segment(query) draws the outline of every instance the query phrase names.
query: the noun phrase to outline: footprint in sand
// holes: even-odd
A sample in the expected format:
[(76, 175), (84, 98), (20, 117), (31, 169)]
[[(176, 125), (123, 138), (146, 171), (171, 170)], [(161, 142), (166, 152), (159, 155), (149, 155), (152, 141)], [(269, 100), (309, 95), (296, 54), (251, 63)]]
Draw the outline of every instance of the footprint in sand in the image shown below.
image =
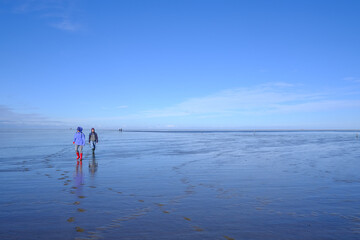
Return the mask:
[(80, 212), (85, 212), (87, 210), (80, 208), (78, 208), (77, 211)]
[(67, 222), (74, 222), (75, 221), (74, 217), (71, 217), (67, 219)]
[(194, 230), (199, 232), (204, 231), (203, 229), (196, 226), (192, 227), (194, 228)]
[(81, 204), (80, 203), (79, 201), (76, 201), (72, 204), (77, 205)]
[(77, 227), (75, 228), (77, 232), (84, 232), (84, 229), (80, 227)]
[(192, 220), (190, 218), (184, 217), (185, 220), (190, 221)]
[(236, 239), (226, 236), (224, 236), (225, 239), (230, 240), (234, 240)]
[(85, 198), (85, 196), (78, 196), (78, 198)]
[(164, 210), (163, 213), (169, 214), (169, 211)]

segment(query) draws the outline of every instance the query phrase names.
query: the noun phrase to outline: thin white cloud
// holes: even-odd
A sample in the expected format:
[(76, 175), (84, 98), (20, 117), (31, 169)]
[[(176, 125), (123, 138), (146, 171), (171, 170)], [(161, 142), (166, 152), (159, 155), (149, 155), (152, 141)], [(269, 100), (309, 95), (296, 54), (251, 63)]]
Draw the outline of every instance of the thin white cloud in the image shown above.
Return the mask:
[(50, 24), (56, 28), (67, 31), (77, 31), (80, 27), (80, 25), (73, 22), (68, 19), (62, 19), (62, 21), (57, 23), (52, 24)]
[(344, 78), (343, 79), (343, 80), (351, 82), (360, 83), (360, 78), (352, 77), (346, 77)]
[(118, 106), (113, 107), (115, 106), (108, 106), (104, 107), (106, 106), (101, 107), (101, 110), (111, 111), (119, 109), (124, 109), (129, 107), (126, 105), (120, 105)]
[(13, 0), (10, 2), (14, 4), (14, 12), (17, 13), (42, 12), (41, 11), (47, 10), (45, 11), (54, 10), (64, 10), (64, 7), (67, 1), (65, 0), (20, 0), (22, 1), (17, 0)]
[(62, 125), (63, 123), (59, 121), (55, 121), (41, 115), (33, 113), (29, 114), (19, 113), (8, 107), (3, 105), (0, 105), (0, 126), (3, 127), (15, 125), (28, 126), (55, 126)]
[[(266, 84), (248, 88), (241, 88), (226, 90), (220, 92), (212, 95), (198, 98), (193, 98), (173, 106), (161, 109), (150, 110), (142, 112), (143, 116), (151, 118), (158, 117), (173, 117), (195, 115), (205, 115), (209, 114), (228, 115), (243, 113), (241, 114), (262, 114), (272, 112), (281, 112), (293, 110), (300, 110), (304, 111), (311, 110), (311, 104), (323, 101), (327, 97), (322, 93), (307, 93), (299, 91), (294, 85), (283, 83), (276, 83), (272, 84)], [(305, 107), (299, 108), (299, 106), (305, 106), (304, 104), (310, 106), (306, 109)]]
[(115, 107), (118, 109), (120, 109), (128, 108), (128, 106), (124, 105), (123, 105)]
[(342, 89), (318, 91), (310, 92), (305, 90), (307, 86), (296, 85), (284, 83), (268, 83), (251, 87), (224, 90), (214, 94), (202, 97), (192, 98), (171, 106), (159, 109), (151, 109), (139, 112), (129, 115), (125, 115), (110, 117), (101, 117), (89, 119), (76, 119), (80, 122), (85, 121), (90, 121), (94, 123), (101, 122), (111, 125), (124, 123), (154, 124), (171, 121), (174, 124), (165, 124), (161, 126), (172, 125), (180, 126), (183, 119), (187, 119), (189, 125), (208, 120), (216, 121), (227, 117), (242, 120), (244, 124), (251, 124), (248, 119), (256, 119), (261, 122), (262, 117), (271, 116), (282, 116), (297, 113), (302, 114), (328, 112), (334, 112), (344, 109), (360, 109), (360, 93), (354, 92), (349, 94), (348, 89)]
[(77, 2), (74, 0), (26, 0), (24, 1), (13, 1), (14, 7), (14, 12), (18, 14), (22, 14), (35, 13), (37, 16), (46, 20), (48, 25), (64, 31), (76, 31), (81, 29), (81, 25), (77, 22), (76, 22), (75, 18), (78, 13), (75, 13), (75, 9), (74, 4)]
[(291, 105), (277, 105), (275, 109), (275, 110), (269, 112), (277, 113), (288, 112), (315, 112), (328, 111), (342, 109), (354, 108), (355, 109), (360, 107), (360, 100), (320, 100), (322, 101), (308, 102)]

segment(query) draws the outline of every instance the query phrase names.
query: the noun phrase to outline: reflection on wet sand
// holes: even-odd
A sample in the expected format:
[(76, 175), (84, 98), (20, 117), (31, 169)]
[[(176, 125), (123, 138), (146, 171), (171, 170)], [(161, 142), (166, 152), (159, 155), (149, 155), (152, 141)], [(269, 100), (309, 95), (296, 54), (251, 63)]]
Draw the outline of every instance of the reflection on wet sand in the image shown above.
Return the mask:
[(95, 154), (92, 155), (92, 159), (93, 160), (89, 161), (89, 172), (93, 178), (94, 175), (95, 177), (96, 170), (97, 172), (98, 164), (96, 160)]
[(74, 189), (76, 190), (76, 194), (77, 196), (81, 196), (82, 194), (82, 188), (84, 184), (84, 175), (82, 169), (82, 165), (77, 165), (76, 168), (74, 180)]

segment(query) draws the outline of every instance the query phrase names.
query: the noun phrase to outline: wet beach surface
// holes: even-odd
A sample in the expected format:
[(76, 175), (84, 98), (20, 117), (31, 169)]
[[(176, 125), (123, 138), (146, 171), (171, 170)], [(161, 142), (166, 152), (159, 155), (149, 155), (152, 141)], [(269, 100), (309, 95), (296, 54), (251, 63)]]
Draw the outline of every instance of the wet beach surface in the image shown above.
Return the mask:
[(95, 157), (91, 153), (89, 145), (85, 145), (83, 166), (76, 166), (76, 157), (72, 143), (74, 131), (34, 130), (0, 130), (0, 182), (0, 239), (240, 239), (360, 239), (360, 141), (354, 132), (244, 132), (133, 132), (99, 131), (99, 142)]

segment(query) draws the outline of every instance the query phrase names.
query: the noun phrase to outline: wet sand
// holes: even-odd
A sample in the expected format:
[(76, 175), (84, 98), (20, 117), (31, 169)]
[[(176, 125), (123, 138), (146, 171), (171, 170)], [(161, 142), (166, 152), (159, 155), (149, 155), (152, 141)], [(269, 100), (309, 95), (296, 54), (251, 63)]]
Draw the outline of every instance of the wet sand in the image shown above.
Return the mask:
[(72, 143), (73, 131), (17, 130), (1, 130), (0, 186), (0, 239), (7, 239), (260, 239), (360, 239), (360, 142), (355, 132), (260, 132), (255, 134), (247, 132), (190, 132), (176, 133), (99, 131), (100, 141), (95, 157), (91, 153), (90, 147), (85, 147), (83, 166), (77, 166)]

